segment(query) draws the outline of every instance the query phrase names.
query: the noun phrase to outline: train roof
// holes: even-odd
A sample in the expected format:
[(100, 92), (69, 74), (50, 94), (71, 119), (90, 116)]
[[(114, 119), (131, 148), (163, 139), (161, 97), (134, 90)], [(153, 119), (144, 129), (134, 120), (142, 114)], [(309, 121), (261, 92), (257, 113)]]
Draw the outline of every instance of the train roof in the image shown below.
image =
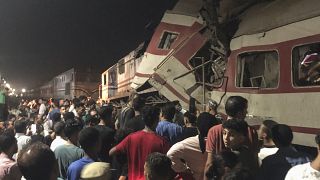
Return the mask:
[(240, 17), (240, 24), (238, 29), (234, 36), (234, 37), (238, 37), (244, 35), (248, 35), (260, 33), (296, 22), (311, 18), (316, 17), (320, 15), (320, 0), (275, 0), (273, 1), (269, 1), (257, 4), (252, 7), (246, 11)]

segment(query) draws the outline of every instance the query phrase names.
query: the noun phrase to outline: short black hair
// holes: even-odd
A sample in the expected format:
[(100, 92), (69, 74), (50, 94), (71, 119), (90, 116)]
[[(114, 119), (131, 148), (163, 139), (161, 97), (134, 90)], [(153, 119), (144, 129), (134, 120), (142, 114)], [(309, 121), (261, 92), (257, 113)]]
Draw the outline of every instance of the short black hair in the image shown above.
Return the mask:
[(222, 151), (221, 153), (214, 155), (213, 155), (209, 166), (206, 172), (205, 173), (206, 177), (210, 179), (220, 179), (224, 174), (224, 168), (227, 167), (231, 169), (232, 169), (239, 163), (239, 159), (237, 155), (234, 152), (230, 151)]
[(55, 113), (53, 113), (51, 117), (51, 120), (55, 123), (59, 121), (61, 121), (61, 114), (57, 112)]
[(74, 113), (72, 112), (66, 112), (63, 116), (65, 121), (69, 119), (74, 119), (75, 117)]
[(235, 168), (225, 174), (222, 179), (225, 180), (253, 180), (254, 178), (254, 177), (250, 171), (249, 169), (242, 167), (238, 167), (236, 168)]
[(145, 99), (140, 96), (135, 97), (132, 101), (132, 107), (135, 109), (133, 110), (139, 111), (143, 110), (142, 109), (145, 105)]
[(14, 124), (14, 128), (17, 134), (18, 133), (24, 133), (26, 130), (27, 125), (27, 121), (23, 120), (16, 120)]
[(277, 147), (286, 147), (290, 146), (293, 139), (293, 133), (291, 129), (288, 125), (284, 124), (276, 124), (278, 125), (274, 125), (271, 130), (273, 138), (273, 140)]
[(247, 137), (248, 135), (248, 126), (247, 122), (243, 121), (245, 120), (235, 119), (229, 119), (231, 120), (227, 120), (222, 123), (222, 126), (224, 129), (233, 130)]
[(72, 101), (72, 102), (74, 106), (74, 108), (76, 108), (80, 106), (81, 104), (81, 102), (79, 98), (74, 98)]
[(101, 119), (105, 121), (108, 120), (110, 120), (112, 117), (113, 107), (112, 105), (108, 105), (106, 106), (102, 106), (99, 111), (100, 112), (98, 112)]
[(32, 144), (29, 146), (27, 146), (21, 150), (18, 156), (18, 158), (17, 163), (24, 177), (29, 180), (39, 180), (48, 179), (48, 176), (52, 174), (53, 170), (55, 169), (56, 163), (55, 155), (54, 154), (47, 145), (46, 145), (42, 143), (39, 142)]
[(320, 133), (318, 133), (315, 138), (315, 141), (317, 145), (320, 145)]
[(54, 99), (52, 103), (55, 107), (59, 107), (59, 100), (55, 99)]
[(278, 123), (272, 120), (264, 120), (262, 123), (263, 127), (264, 126), (263, 130), (265, 134), (266, 132), (266, 138), (268, 139), (272, 139), (272, 135), (271, 130), (274, 125), (278, 124)]
[(174, 117), (176, 111), (174, 103), (170, 102), (167, 103), (161, 108), (162, 116), (167, 120), (171, 122)]
[(150, 128), (157, 122), (159, 122), (159, 118), (160, 110), (157, 108), (153, 106), (145, 106), (142, 110), (142, 116), (146, 126)]
[(184, 113), (184, 117), (188, 118), (189, 122), (189, 123), (194, 124), (196, 124), (197, 118), (196, 116), (188, 111)]
[(67, 121), (66, 119), (65, 125), (64, 132), (66, 136), (66, 137), (70, 138), (73, 134), (78, 133), (82, 128), (82, 126), (77, 120), (73, 119), (68, 119)]
[(80, 131), (79, 138), (79, 144), (80, 144), (82, 149), (86, 152), (90, 149), (96, 146), (98, 142), (99, 140), (100, 142), (100, 134), (98, 130), (96, 128), (92, 127), (87, 127)]
[(29, 138), (32, 138), (30, 140), (30, 144), (36, 143), (39, 142), (44, 143), (44, 136), (42, 135), (36, 134), (38, 135), (33, 135)]
[(146, 160), (147, 171), (148, 171), (149, 176), (149, 180), (164, 180), (169, 179), (172, 174), (170, 174), (174, 171), (171, 168), (172, 163), (170, 159), (166, 155), (156, 152), (149, 154)]
[(64, 132), (65, 124), (63, 121), (59, 121), (61, 122), (57, 122), (54, 126), (54, 130), (55, 134), (60, 136)]
[(244, 98), (240, 96), (230, 96), (227, 100), (225, 106), (225, 110), (227, 115), (233, 117), (237, 115), (237, 113), (238, 113), (244, 110), (248, 103), (247, 99)]
[(1, 152), (9, 150), (14, 144), (17, 144), (17, 142), (16, 138), (12, 135), (8, 133), (3, 133), (5, 134), (0, 135), (0, 150)]

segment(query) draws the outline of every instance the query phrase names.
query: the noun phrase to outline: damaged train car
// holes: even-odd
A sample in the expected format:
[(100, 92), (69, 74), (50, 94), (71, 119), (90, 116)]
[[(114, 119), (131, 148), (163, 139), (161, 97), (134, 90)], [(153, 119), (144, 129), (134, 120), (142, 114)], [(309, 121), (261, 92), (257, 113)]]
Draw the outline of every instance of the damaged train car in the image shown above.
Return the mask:
[[(294, 143), (306, 146), (313, 146), (313, 136), (320, 131), (320, 124), (317, 119), (320, 115), (317, 109), (318, 103), (316, 99), (320, 97), (320, 20), (320, 1), (315, 0), (180, 0), (173, 9), (165, 12), (149, 43), (144, 45), (145, 50), (138, 50), (140, 54), (129, 58), (125, 58), (102, 74), (102, 98), (111, 100), (120, 99), (133, 90), (143, 94), (151, 92), (157, 94), (157, 98), (152, 94), (152, 98), (162, 101), (178, 101), (187, 110), (191, 98), (195, 99), (198, 105), (204, 105), (210, 98), (219, 102), (219, 111), (224, 113), (224, 104), (228, 96), (241, 95), (249, 100), (247, 121), (252, 125), (259, 125), (264, 119), (272, 119), (278, 122), (290, 125), (295, 133)], [(133, 71), (125, 72), (126, 76), (119, 74), (123, 65), (127, 68), (134, 67)]]

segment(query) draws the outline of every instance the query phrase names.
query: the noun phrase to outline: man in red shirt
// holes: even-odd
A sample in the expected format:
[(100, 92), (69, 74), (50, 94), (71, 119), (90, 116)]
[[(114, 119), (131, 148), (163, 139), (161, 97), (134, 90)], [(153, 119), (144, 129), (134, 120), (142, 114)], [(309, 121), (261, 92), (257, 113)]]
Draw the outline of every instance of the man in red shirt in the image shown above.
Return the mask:
[(144, 173), (144, 164), (147, 157), (150, 153), (157, 152), (161, 153), (166, 154), (170, 147), (166, 139), (163, 138), (155, 133), (155, 130), (158, 124), (159, 120), (159, 109), (152, 107), (145, 107), (142, 111), (142, 116), (145, 123), (145, 127), (143, 130), (133, 133), (128, 136), (121, 142), (116, 146), (110, 150), (109, 155), (114, 155), (120, 153), (127, 155), (128, 163), (128, 180), (145, 180)]

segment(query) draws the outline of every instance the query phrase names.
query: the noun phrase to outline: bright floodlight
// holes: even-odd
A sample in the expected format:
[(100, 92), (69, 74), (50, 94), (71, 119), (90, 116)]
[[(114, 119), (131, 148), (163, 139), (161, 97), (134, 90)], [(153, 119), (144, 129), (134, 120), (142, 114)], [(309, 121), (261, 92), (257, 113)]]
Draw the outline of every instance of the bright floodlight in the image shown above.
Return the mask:
[(23, 88), (22, 91), (22, 93), (25, 93), (26, 91), (27, 90)]

